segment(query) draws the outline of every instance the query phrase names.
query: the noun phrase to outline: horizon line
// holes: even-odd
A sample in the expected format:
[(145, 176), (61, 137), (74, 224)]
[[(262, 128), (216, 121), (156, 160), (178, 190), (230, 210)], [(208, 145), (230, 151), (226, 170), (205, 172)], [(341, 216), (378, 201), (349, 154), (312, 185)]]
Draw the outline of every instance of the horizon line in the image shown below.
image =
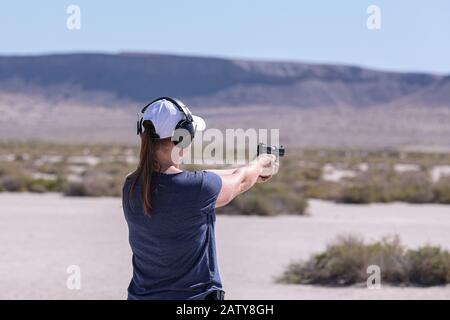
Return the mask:
[(388, 69), (388, 68), (368, 66), (355, 63), (332, 62), (304, 60), (300, 60), (277, 58), (262, 58), (238, 57), (214, 55), (190, 53), (178, 53), (163, 51), (127, 50), (129, 49), (116, 51), (112, 50), (95, 50), (51, 51), (43, 52), (21, 53), (0, 53), (0, 57), (36, 57), (64, 55), (98, 54), (99, 55), (140, 55), (144, 56), (156, 55), (182, 57), (204, 59), (211, 59), (235, 61), (261, 62), (270, 63), (285, 63), (300, 64), (322, 66), (337, 66), (362, 69), (379, 72), (402, 74), (423, 74), (439, 76), (450, 76), (450, 72), (445, 72), (421, 70)]

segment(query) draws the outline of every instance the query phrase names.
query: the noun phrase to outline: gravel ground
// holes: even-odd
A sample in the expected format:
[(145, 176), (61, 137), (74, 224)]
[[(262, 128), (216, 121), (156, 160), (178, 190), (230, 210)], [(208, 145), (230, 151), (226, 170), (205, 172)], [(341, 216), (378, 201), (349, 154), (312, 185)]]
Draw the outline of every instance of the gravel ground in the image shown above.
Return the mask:
[[(273, 218), (233, 216), (218, 216), (216, 228), (219, 262), (227, 299), (450, 299), (450, 286), (426, 288), (402, 288), (383, 285), (379, 291), (359, 287), (339, 288), (275, 284), (273, 280), (292, 259), (307, 258), (311, 254), (325, 248), (326, 244), (340, 234), (352, 232), (362, 235), (368, 240), (379, 239), (382, 235), (399, 234), (403, 242), (412, 248), (428, 243), (450, 247), (450, 206), (436, 205), (383, 204), (369, 205), (347, 205), (311, 200), (309, 217), (280, 216)], [(131, 255), (127, 240), (127, 229), (122, 215), (120, 198), (65, 198), (58, 194), (22, 194), (0, 193), (0, 289), (0, 299), (124, 299), (131, 274)], [(81, 269), (81, 290), (69, 290), (65, 284), (69, 275), (65, 272), (70, 265), (78, 265)]]

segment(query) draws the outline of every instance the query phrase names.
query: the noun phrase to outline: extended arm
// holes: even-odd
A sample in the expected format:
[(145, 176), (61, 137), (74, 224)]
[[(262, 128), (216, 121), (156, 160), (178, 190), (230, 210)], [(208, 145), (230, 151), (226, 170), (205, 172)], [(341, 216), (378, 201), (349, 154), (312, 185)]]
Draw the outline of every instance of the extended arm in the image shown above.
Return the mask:
[(229, 174), (221, 175), (222, 183), (222, 187), (216, 202), (216, 207), (220, 207), (224, 206), (233, 200), (238, 195), (250, 189), (258, 180), (264, 168), (271, 167), (274, 157), (269, 155), (259, 156), (259, 159), (254, 161), (247, 165), (236, 169)]
[(231, 168), (227, 169), (211, 169), (205, 170), (211, 172), (212, 172), (222, 177), (223, 176), (230, 175), (234, 173), (239, 168)]

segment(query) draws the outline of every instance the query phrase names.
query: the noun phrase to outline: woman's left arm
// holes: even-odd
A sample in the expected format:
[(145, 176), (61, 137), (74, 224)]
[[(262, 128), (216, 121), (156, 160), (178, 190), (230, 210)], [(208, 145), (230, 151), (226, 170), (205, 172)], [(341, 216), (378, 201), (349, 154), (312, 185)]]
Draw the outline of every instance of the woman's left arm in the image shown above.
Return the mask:
[(214, 173), (220, 176), (224, 176), (233, 174), (238, 168), (232, 168), (228, 169), (207, 169), (206, 171)]

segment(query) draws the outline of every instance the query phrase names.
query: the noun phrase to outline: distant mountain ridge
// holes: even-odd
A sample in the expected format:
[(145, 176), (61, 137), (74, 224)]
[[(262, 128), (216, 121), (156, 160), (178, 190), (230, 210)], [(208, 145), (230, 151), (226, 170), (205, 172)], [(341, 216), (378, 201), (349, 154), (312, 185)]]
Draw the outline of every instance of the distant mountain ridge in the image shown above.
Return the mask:
[[(130, 53), (116, 54), (81, 53), (77, 54), (58, 54), (35, 56), (0, 56), (0, 92), (41, 92), (49, 99), (83, 99), (97, 94), (105, 99), (123, 99), (141, 103), (162, 95), (171, 95), (184, 99), (189, 102), (207, 106), (238, 106), (255, 105), (309, 107), (327, 107), (344, 106), (360, 108), (377, 105), (401, 103), (405, 105), (438, 106), (450, 107), (450, 76), (445, 77), (426, 73), (399, 73), (370, 70), (358, 67), (330, 65), (308, 64), (293, 62), (273, 62), (211, 58), (155, 54), (136, 54)], [(91, 104), (95, 105), (95, 99), (91, 99)]]
[(423, 73), (398, 73), (372, 70), (353, 66), (309, 64), (294, 62), (278, 62), (130, 53), (122, 54), (76, 53), (33, 56), (0, 56), (0, 140), (36, 140), (83, 143), (135, 143), (139, 141), (135, 131), (136, 112), (148, 101), (162, 95), (178, 97), (192, 106), (193, 111), (206, 119), (209, 128), (223, 130), (229, 128), (280, 128), (280, 141), (288, 147), (301, 146), (383, 148), (387, 147), (434, 150), (438, 148), (450, 149), (450, 77)]

